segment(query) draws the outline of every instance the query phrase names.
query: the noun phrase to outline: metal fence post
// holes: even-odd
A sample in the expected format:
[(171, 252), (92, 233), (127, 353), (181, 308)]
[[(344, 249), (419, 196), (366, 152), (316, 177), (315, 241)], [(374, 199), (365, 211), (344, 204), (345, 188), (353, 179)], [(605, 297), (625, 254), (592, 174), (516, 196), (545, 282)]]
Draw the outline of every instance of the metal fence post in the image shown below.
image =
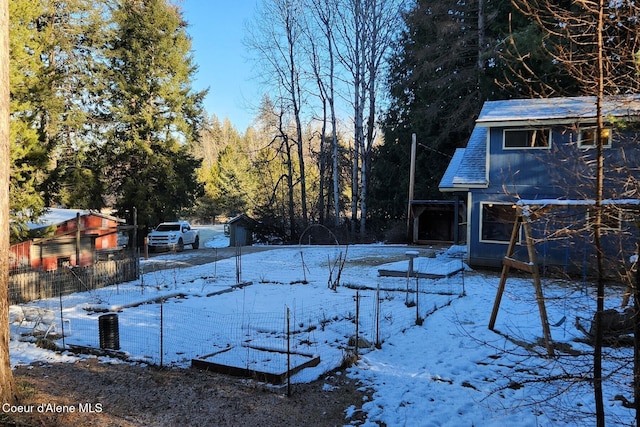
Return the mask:
[(355, 325), (356, 329), (355, 336), (355, 356), (356, 360), (358, 359), (359, 339), (359, 302), (360, 297), (359, 292), (358, 290), (356, 293), (356, 310)]
[(376, 348), (380, 349), (381, 347), (380, 336), (380, 312), (381, 306), (380, 289), (380, 285), (378, 282), (376, 293), (375, 321), (376, 325), (375, 324), (376, 330)]
[(160, 367), (163, 367), (163, 352), (164, 354), (163, 347), (163, 306), (164, 298), (160, 298)]
[(420, 315), (419, 306), (419, 278), (417, 274), (416, 276), (416, 287), (415, 285), (416, 291), (416, 295), (415, 299), (416, 305), (416, 325), (420, 326), (421, 325), (423, 324), (423, 319)]
[(290, 324), (290, 311), (288, 306), (286, 309), (286, 314), (287, 336), (287, 396), (291, 398), (291, 381), (290, 377), (291, 367), (291, 358), (290, 343), (291, 339)]
[(60, 320), (62, 335), (62, 348), (66, 350), (65, 337), (64, 321), (63, 312), (63, 306), (62, 293), (60, 287), (58, 287), (59, 300), (60, 312)]

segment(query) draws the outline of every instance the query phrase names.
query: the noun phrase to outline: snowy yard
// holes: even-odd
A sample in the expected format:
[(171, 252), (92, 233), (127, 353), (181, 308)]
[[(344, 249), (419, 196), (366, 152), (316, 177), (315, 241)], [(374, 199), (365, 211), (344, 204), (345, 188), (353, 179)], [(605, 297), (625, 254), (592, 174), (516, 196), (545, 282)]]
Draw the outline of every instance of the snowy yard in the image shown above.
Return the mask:
[[(412, 278), (379, 276), (379, 269), (406, 271), (408, 246), (356, 245), (347, 247), (327, 246), (286, 247), (192, 267), (161, 269), (148, 268), (164, 259), (189, 258), (189, 253), (164, 255), (145, 262), (147, 273), (138, 281), (98, 290), (30, 304), (59, 312), (71, 323), (63, 344), (99, 347), (98, 318), (106, 312), (118, 313), (120, 350), (132, 360), (175, 366), (189, 366), (192, 358), (280, 373), (287, 364), (283, 351), (289, 345), (303, 360), (316, 355), (321, 362), (294, 375), (291, 382), (310, 382), (338, 366), (353, 349), (348, 340), (356, 334), (379, 347), (359, 348), (360, 361), (347, 372), (373, 389), (373, 399), (348, 409), (352, 411), (362, 407), (371, 424), (437, 426), (504, 426), (593, 425), (594, 404), (590, 382), (581, 380), (590, 374), (592, 348), (579, 340), (584, 337), (574, 326), (575, 317), (592, 318), (595, 302), (589, 283), (570, 283), (544, 278), (544, 293), (557, 357), (547, 358), (532, 281), (526, 277), (508, 279), (494, 333), (487, 328), (499, 278), (497, 274), (462, 269), (461, 247), (437, 251), (437, 258), (427, 257), (429, 251), (422, 248), (413, 268), (419, 273), (438, 273), (444, 277), (417, 280)], [(632, 400), (631, 348), (606, 348), (605, 402), (608, 422), (616, 425), (633, 424), (634, 412), (623, 406), (618, 394)], [(11, 365), (28, 364), (35, 360), (57, 362), (74, 361), (81, 356), (44, 350), (19, 338), (18, 324), (12, 323)], [(336, 279), (335, 261), (347, 256), (337, 290), (329, 289), (329, 279)], [(621, 290), (611, 290), (606, 301), (608, 308), (620, 306)], [(20, 309), (12, 305), (13, 315)], [(287, 322), (291, 333), (287, 341)]]

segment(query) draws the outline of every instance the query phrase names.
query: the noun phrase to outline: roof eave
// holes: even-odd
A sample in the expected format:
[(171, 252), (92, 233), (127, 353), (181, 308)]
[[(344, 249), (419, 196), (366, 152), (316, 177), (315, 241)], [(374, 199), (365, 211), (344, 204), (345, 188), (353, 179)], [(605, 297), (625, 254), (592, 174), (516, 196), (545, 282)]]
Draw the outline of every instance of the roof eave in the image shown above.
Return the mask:
[(468, 184), (462, 185), (458, 184), (457, 186), (455, 183), (453, 187), (439, 187), (439, 191), (442, 192), (461, 192), (468, 191), (474, 189), (481, 189), (488, 188), (488, 184)]
[(551, 119), (537, 119), (515, 120), (503, 119), (497, 120), (493, 119), (477, 120), (477, 126), (482, 127), (532, 127), (560, 125), (571, 125), (582, 122), (589, 123), (593, 122), (597, 119), (594, 117), (583, 117), (579, 118), (573, 117), (574, 118)]

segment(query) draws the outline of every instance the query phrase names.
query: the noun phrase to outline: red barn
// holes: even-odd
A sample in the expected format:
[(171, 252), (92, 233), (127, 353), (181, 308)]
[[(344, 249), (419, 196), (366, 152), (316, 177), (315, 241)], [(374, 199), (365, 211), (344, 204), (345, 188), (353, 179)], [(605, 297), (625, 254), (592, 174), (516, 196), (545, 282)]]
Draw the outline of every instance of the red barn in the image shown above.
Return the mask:
[(118, 240), (118, 226), (124, 223), (124, 220), (97, 211), (85, 210), (51, 208), (35, 223), (28, 224), (30, 229), (35, 233), (47, 230), (48, 237), (34, 239), (16, 244), (11, 246), (10, 261), (10, 266), (14, 268), (21, 267), (42, 268), (46, 270), (54, 270), (63, 265), (80, 266), (92, 265), (96, 260), (98, 252), (116, 249), (119, 247)]

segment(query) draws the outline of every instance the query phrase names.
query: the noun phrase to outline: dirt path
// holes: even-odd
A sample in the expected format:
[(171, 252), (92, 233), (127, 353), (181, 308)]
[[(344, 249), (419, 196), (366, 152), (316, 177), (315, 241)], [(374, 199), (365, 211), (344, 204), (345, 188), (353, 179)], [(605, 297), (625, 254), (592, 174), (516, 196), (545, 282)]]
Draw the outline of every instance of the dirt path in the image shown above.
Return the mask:
[(124, 427), (141, 426), (286, 426), (340, 426), (351, 423), (355, 425), (362, 424), (363, 413), (356, 409), (361, 407), (365, 393), (341, 371), (325, 374), (320, 380), (307, 384), (291, 385), (291, 396), (287, 397), (287, 388), (272, 388), (252, 381), (190, 369), (160, 369), (141, 365), (99, 363), (95, 358), (72, 364), (38, 364), (15, 368), (14, 375), (20, 396), (19, 407), (33, 409), (33, 413), (21, 414), (0, 411), (0, 425), (56, 427), (60, 426), (95, 427), (118, 426)]
[[(141, 264), (141, 270), (143, 274), (154, 270), (175, 268), (180, 267), (188, 267), (210, 263), (223, 259), (235, 257), (236, 253), (236, 247), (225, 247), (223, 248), (201, 248), (196, 250), (188, 249), (181, 253), (163, 252), (149, 254), (149, 260)], [(240, 248), (240, 253), (243, 255), (271, 250), (276, 250), (287, 246), (245, 246)]]

